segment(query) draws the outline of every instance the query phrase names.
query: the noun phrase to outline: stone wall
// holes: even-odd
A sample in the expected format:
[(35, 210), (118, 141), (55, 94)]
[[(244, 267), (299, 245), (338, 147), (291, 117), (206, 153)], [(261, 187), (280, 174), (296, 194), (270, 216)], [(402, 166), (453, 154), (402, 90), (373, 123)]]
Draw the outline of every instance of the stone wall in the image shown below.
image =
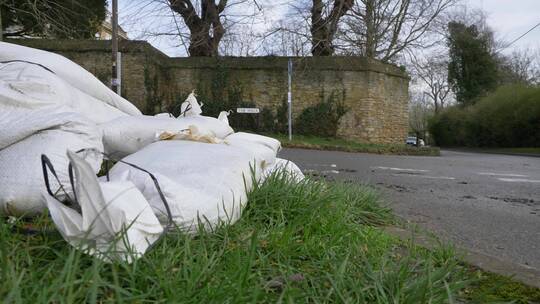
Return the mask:
[[(227, 88), (234, 88), (242, 94), (242, 98), (260, 107), (267, 107), (274, 111), (286, 100), (287, 88), (287, 62), (289, 58), (283, 57), (256, 57), (242, 58), (232, 57), (210, 58), (170, 58), (143, 41), (121, 41), (119, 49), (122, 53), (122, 95), (132, 102), (144, 112), (149, 113), (169, 110), (182, 100), (194, 89), (207, 92), (222, 88), (227, 95)], [(306, 107), (317, 104), (331, 96), (337, 96), (349, 110), (342, 118), (339, 125), (338, 136), (359, 141), (378, 143), (404, 143), (408, 128), (408, 85), (409, 79), (406, 73), (397, 67), (359, 57), (307, 57), (305, 58), (293, 58), (294, 72), (292, 85), (293, 95), (293, 117), (298, 116)], [(73, 60), (91, 72), (106, 84), (110, 84), (110, 41), (75, 41), (36, 40), (12, 40), (11, 42), (59, 53)], [(323, 116), (320, 123), (324, 123)]]

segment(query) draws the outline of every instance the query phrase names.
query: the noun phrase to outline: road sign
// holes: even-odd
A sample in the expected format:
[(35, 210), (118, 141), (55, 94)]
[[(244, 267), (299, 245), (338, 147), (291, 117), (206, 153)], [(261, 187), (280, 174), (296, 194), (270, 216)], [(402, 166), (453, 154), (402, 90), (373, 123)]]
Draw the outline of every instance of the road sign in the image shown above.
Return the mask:
[(259, 108), (237, 108), (237, 113), (241, 113), (256, 114), (260, 113), (260, 112)]

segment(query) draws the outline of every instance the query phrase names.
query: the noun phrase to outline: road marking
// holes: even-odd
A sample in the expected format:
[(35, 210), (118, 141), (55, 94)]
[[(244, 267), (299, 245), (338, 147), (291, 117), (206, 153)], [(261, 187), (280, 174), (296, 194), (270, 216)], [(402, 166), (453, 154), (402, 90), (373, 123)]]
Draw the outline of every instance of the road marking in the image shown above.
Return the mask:
[(380, 166), (378, 167), (372, 167), (370, 168), (385, 170), (399, 171), (416, 172), (429, 172), (429, 170), (415, 169), (403, 168), (385, 167)]
[(341, 172), (337, 170), (325, 170), (320, 172), (324, 174), (327, 173), (338, 174)]
[(540, 183), (540, 180), (531, 180), (527, 179), (511, 178), (498, 178), (498, 180), (506, 182), (521, 182), (536, 183)]
[(485, 172), (476, 173), (479, 175), (496, 176), (500, 176), (515, 177), (530, 177), (527, 175), (516, 174), (510, 173), (499, 173)]
[(306, 166), (311, 167), (330, 167), (335, 168), (338, 166), (335, 164), (306, 164)]
[[(454, 180), (457, 178), (451, 177), (441, 176), (437, 176), (419, 175), (407, 175), (407, 177), (414, 177), (430, 179), (437, 179), (450, 180)], [(404, 177), (404, 175), (396, 174), (392, 174), (393, 176)]]

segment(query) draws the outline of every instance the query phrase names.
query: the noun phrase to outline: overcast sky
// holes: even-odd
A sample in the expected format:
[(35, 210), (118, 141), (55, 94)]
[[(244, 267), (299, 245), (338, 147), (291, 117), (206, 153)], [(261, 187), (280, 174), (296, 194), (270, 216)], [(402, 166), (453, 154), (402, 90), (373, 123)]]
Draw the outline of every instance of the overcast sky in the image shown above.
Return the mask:
[[(487, 22), (491, 28), (495, 30), (497, 38), (502, 39), (507, 42), (511, 42), (540, 22), (540, 0), (462, 0), (469, 8), (478, 8), (482, 9), (486, 12)], [(266, 16), (266, 20), (263, 24), (270, 24), (274, 21), (283, 17), (288, 9), (288, 3), (294, 0), (259, 0), (258, 3), (262, 5)], [(522, 49), (527, 48), (540, 49), (540, 26), (503, 52), (508, 53), (515, 49)], [(171, 43), (164, 39), (150, 40), (154, 46), (171, 56), (178, 56), (185, 52), (175, 47), (171, 47)], [(136, 29), (126, 24), (122, 25), (130, 37), (134, 38)], [(134, 0), (119, 0), (120, 13), (120, 20), (122, 23), (122, 7)]]
[[(510, 42), (519, 37), (540, 22), (540, 0), (466, 0), (467, 5), (473, 8), (481, 8), (487, 13), (487, 22), (491, 28), (495, 30), (497, 37), (503, 39), (508, 42)], [(540, 26), (513, 45), (510, 49), (521, 48), (533, 48), (540, 49)]]

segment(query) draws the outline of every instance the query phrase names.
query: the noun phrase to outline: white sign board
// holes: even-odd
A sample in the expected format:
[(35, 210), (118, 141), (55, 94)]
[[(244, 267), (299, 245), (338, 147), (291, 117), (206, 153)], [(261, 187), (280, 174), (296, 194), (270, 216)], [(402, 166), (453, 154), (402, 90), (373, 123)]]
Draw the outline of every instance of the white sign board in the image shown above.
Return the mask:
[(244, 113), (255, 114), (260, 113), (260, 112), (259, 108), (237, 108), (237, 113)]

